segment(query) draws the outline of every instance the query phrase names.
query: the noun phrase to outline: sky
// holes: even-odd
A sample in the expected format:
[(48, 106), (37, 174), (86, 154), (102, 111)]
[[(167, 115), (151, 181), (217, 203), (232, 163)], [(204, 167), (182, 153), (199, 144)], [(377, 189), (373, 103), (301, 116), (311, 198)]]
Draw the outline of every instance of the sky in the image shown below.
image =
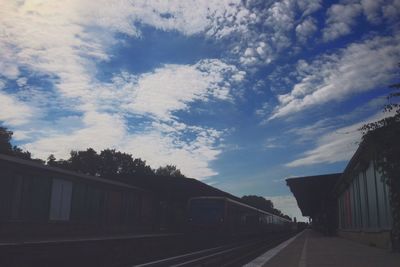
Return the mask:
[(362, 136), (358, 128), (367, 122), (382, 118), (381, 108), (385, 103), (389, 84), (399, 80), (400, 44), (400, 0), (356, 0), (332, 1), (310, 0), (254, 1), (225, 0), (183, 1), (100, 0), (92, 1), (0, 0), (0, 123), (14, 132), (14, 143), (32, 153), (34, 157), (45, 159), (52, 153), (58, 158), (67, 158), (71, 150), (114, 148), (141, 158), (154, 168), (168, 164), (176, 165), (184, 174), (236, 195), (259, 195), (271, 199), (277, 207), (290, 216), (302, 219), (295, 200), (285, 182), (285, 178), (341, 172), (357, 148)]

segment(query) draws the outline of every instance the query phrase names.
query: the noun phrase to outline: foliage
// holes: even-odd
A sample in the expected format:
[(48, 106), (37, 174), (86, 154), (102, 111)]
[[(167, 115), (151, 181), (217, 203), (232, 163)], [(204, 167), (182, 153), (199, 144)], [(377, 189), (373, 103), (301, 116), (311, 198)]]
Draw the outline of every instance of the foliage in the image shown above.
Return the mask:
[(180, 177), (185, 178), (185, 174), (184, 176), (178, 168), (174, 165), (167, 165), (164, 167), (159, 167), (155, 172), (156, 175), (165, 176)]
[[(131, 154), (120, 152), (113, 149), (108, 149), (102, 150), (99, 155), (93, 148), (89, 148), (82, 151), (71, 151), (70, 156), (67, 160), (61, 159), (57, 160), (53, 154), (49, 155), (46, 164), (50, 166), (57, 167), (90, 175), (113, 179), (116, 178), (128, 178), (135, 175), (158, 175), (178, 177), (185, 177), (175, 165), (167, 165), (164, 167), (160, 167), (155, 171), (140, 158), (133, 158)], [(0, 153), (38, 162), (44, 164), (46, 163), (39, 159), (32, 159), (30, 151), (24, 151), (20, 148), (11, 144), (13, 132), (4, 127), (0, 126)]]
[(58, 160), (52, 155), (49, 156), (47, 162), (48, 165), (62, 168), (90, 175), (98, 176), (111, 179), (120, 178), (129, 178), (133, 176), (150, 175), (159, 175), (179, 177), (185, 177), (176, 166), (168, 165), (165, 167), (160, 167), (155, 171), (140, 158), (133, 158), (131, 154), (124, 153), (113, 149), (108, 149), (102, 150), (99, 155), (94, 149), (90, 148), (84, 151), (71, 151), (69, 160)]
[(400, 176), (399, 178), (400, 170), (400, 105), (396, 101), (399, 96), (400, 98), (400, 83), (391, 86), (394, 91), (387, 96), (388, 102), (384, 107), (383, 111), (390, 116), (378, 121), (366, 124), (361, 129), (363, 132), (363, 142), (367, 144), (373, 152), (378, 169), (382, 175), (382, 179), (389, 187), (389, 197), (392, 210), (393, 225), (392, 228), (392, 244), (394, 249), (400, 250)]
[(290, 216), (285, 215), (279, 210), (275, 208), (272, 201), (264, 198), (264, 197), (253, 195), (246, 195), (241, 198), (243, 202), (249, 205), (257, 208), (271, 213), (285, 218), (291, 220)]
[(4, 154), (8, 154), (8, 155), (12, 154), (12, 146), (10, 142), (13, 134), (13, 132), (8, 130), (4, 127), (1, 127), (0, 125), (0, 153)]
[(24, 151), (20, 148), (16, 146), (13, 146), (11, 143), (13, 132), (4, 127), (0, 126), (0, 153), (28, 160), (32, 160), (40, 163), (44, 163), (42, 160), (38, 159), (34, 159), (31, 157), (31, 153), (27, 151)]

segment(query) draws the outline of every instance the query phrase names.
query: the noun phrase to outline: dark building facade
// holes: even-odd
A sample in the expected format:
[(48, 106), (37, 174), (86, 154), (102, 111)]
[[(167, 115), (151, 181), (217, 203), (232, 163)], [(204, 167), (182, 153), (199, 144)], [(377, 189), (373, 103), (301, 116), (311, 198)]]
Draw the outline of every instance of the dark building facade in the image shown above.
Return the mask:
[(296, 198), (298, 205), (302, 212), (303, 216), (309, 216), (313, 222), (313, 227), (322, 231), (328, 234), (336, 233), (342, 237), (378, 247), (387, 248), (392, 248), (392, 239), (391, 234), (393, 222), (391, 205), (389, 197), (390, 189), (384, 181), (377, 165), (373, 146), (364, 141), (360, 145), (346, 167), (343, 173), (330, 174), (286, 179), (287, 184)]
[(332, 193), (337, 200), (338, 210), (338, 235), (368, 244), (374, 245), (387, 248), (391, 246), (391, 240), (390, 236), (392, 227), (391, 207), (389, 199), (389, 192), (390, 188), (384, 182), (371, 149), (366, 143), (362, 143), (348, 164), (339, 181), (333, 189)]
[(332, 174), (292, 178), (286, 179), (287, 184), (290, 188), (296, 199), (299, 207), (303, 215), (308, 217), (312, 220), (312, 224), (314, 228), (330, 235), (334, 234), (337, 227), (337, 222), (336, 218), (337, 210), (336, 199), (331, 193), (332, 189), (339, 179), (341, 175), (340, 173), (336, 173)]

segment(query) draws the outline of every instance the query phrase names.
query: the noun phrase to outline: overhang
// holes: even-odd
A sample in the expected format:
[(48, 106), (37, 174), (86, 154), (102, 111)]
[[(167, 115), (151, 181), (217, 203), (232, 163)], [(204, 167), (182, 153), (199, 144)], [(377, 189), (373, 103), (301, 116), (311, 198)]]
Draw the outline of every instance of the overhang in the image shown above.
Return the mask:
[(316, 214), (321, 212), (323, 208), (322, 203), (326, 203), (332, 196), (332, 191), (336, 183), (342, 174), (340, 173), (334, 173), (330, 174), (313, 176), (290, 178), (286, 179), (286, 182), (296, 199), (303, 216), (308, 216), (312, 217)]

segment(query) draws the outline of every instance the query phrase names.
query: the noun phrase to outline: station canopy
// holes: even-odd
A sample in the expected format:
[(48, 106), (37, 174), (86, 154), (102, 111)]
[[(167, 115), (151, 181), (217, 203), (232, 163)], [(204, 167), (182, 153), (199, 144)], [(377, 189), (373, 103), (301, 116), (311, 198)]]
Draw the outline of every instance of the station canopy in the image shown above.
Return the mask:
[(342, 174), (340, 173), (336, 173), (332, 174), (328, 174), (324, 175), (301, 177), (291, 178), (286, 179), (286, 182), (296, 199), (303, 216), (308, 216), (312, 217), (316, 214), (320, 213), (323, 208), (325, 203), (332, 197), (332, 191), (336, 183)]

